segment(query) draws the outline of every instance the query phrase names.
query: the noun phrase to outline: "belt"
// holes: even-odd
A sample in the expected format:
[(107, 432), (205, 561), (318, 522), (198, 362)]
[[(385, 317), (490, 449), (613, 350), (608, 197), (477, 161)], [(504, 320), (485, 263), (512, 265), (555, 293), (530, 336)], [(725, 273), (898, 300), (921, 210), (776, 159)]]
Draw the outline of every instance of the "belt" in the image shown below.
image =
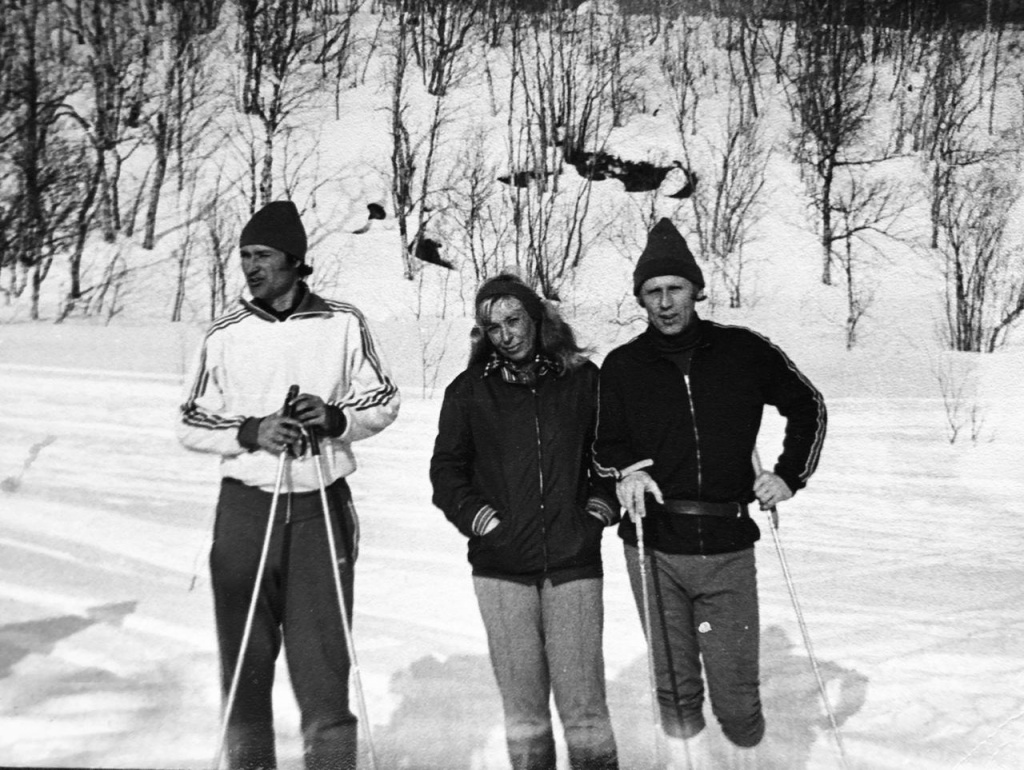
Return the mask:
[(720, 503), (673, 499), (665, 499), (663, 506), (667, 512), (675, 514), (712, 516), (734, 518), (740, 518), (748, 516), (748, 506), (743, 503)]

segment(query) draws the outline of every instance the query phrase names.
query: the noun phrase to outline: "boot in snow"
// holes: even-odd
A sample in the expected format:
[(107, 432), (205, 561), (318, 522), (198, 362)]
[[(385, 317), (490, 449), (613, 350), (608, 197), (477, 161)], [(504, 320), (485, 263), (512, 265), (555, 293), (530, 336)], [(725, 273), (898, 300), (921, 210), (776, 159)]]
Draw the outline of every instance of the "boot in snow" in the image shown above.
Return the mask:
[(712, 770), (713, 765), (711, 761), (706, 728), (696, 735), (689, 738), (680, 738), (665, 736), (668, 758), (667, 770)]

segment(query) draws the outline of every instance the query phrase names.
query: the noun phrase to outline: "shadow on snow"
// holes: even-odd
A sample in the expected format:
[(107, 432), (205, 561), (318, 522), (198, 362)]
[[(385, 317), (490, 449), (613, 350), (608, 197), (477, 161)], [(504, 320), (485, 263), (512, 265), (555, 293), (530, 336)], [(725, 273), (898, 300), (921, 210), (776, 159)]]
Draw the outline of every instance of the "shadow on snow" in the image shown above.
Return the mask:
[[(383, 766), (419, 770), (468, 770), (490, 766), (493, 759), (505, 757), (501, 704), (487, 655), (455, 655), (442, 662), (432, 656), (423, 657), (392, 676), (391, 690), (400, 701), (388, 725), (375, 730), (374, 739)], [(808, 767), (813, 746), (821, 739), (832, 744), (831, 729), (812, 670), (803, 647), (793, 643), (782, 628), (773, 625), (762, 630), (761, 649), (762, 699), (769, 727), (760, 752), (760, 767), (794, 770)], [(608, 683), (608, 702), (618, 746), (621, 767), (633, 770), (654, 770), (656, 763), (646, 656), (641, 654)], [(868, 681), (866, 676), (832, 662), (819, 660), (819, 668), (839, 727), (861, 709), (865, 701)], [(708, 714), (712, 754), (724, 760), (724, 738)]]

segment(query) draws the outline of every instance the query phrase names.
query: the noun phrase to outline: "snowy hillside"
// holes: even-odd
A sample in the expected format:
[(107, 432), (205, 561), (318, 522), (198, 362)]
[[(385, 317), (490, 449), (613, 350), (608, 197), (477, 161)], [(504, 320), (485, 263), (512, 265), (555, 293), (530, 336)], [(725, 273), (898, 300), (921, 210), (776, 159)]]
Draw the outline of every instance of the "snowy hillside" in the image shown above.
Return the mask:
[[(461, 537), (431, 504), (427, 470), (443, 387), (466, 361), (476, 266), (531, 265), (507, 229), (484, 232), (478, 244), (489, 261), (474, 263), (455, 191), (466, 189), (459, 168), (485, 171), (496, 211), (521, 196), (534, 215), (557, 196), (554, 191), (504, 186), (496, 176), (537, 169), (556, 176), (562, 202), (587, 198), (583, 257), (556, 287), (562, 309), (597, 359), (644, 327), (630, 290), (630, 274), (651, 220), (668, 215), (680, 226), (711, 279), (711, 297), (697, 309), (707, 318), (754, 327), (778, 342), (826, 396), (830, 427), (819, 471), (807, 488), (782, 507), (782, 539), (852, 766), (863, 770), (1020, 767), (1024, 746), (1024, 498), (1024, 344), (1018, 328), (995, 354), (946, 351), (943, 257), (928, 245), (927, 169), (912, 151), (880, 164), (873, 172), (893, 182), (907, 203), (887, 229), (856, 243), (856, 278), (865, 306), (854, 346), (847, 348), (850, 283), (837, 264), (834, 285), (823, 285), (819, 230), (805, 182), (790, 151), (794, 120), (769, 59), (760, 61), (759, 102), (768, 156), (758, 218), (743, 248), (743, 303), (730, 308), (726, 279), (736, 263), (704, 253), (693, 200), (670, 198), (680, 174), (651, 190), (630, 193), (618, 178), (590, 182), (558, 157), (540, 160), (514, 133), (510, 48), (476, 43), (459, 66), (460, 80), (443, 101), (432, 97), (414, 72), (404, 93), (412, 127), (424, 127), (436, 107), (444, 112), (435, 177), (408, 217), (441, 246), (454, 271), (410, 257), (399, 232), (391, 175), (395, 18), (360, 11), (354, 19), (358, 55), (340, 90), (312, 89), (296, 109), (276, 150), (275, 197), (294, 196), (310, 229), (314, 288), (364, 310), (403, 391), (402, 413), (393, 427), (356, 447), (360, 467), (351, 480), (364, 538), (356, 582), (355, 634), (377, 754), (385, 768), (488, 770), (507, 767), (500, 709)], [(218, 480), (215, 460), (183, 451), (173, 435), (182, 382), (215, 301), (208, 213), (217, 209), (229, 257), (249, 207), (246, 152), (260, 143), (257, 122), (233, 107), (232, 24), (210, 41), (219, 90), (205, 104), (212, 121), (197, 144), (194, 187), (180, 193), (167, 183), (153, 251), (142, 249), (139, 236), (91, 237), (83, 255), (83, 283), (94, 287), (116, 274), (105, 298), (55, 324), (67, 305), (66, 254), (56, 260), (41, 290), (40, 321), (32, 321), (29, 291), (0, 304), (0, 766), (209, 768), (218, 734), (217, 662), (206, 558)], [(685, 165), (708, 184), (729, 110), (724, 31), (691, 20), (709, 76), (698, 87), (702, 131), (681, 135), (661, 43), (634, 46), (616, 78), (631, 89), (620, 125), (598, 125), (587, 148), (626, 161)], [(766, 768), (812, 770), (840, 766), (771, 540), (763, 526), (759, 563)], [(644, 644), (617, 537), (605, 533), (605, 646), (612, 716), (624, 769), (654, 768)], [(279, 754), (286, 769), (302, 766), (298, 717), (282, 666), (275, 691)], [(882, 149), (906, 105), (883, 67), (883, 85), (859, 151)], [(124, 160), (125, 190), (142, 190), (152, 157), (144, 148)], [(994, 111), (1007, 136), (1020, 127), (1020, 89)], [(768, 418), (759, 447), (764, 458), (778, 453), (779, 421)], [(230, 302), (242, 287), (236, 259), (231, 259), (224, 293)], [(1010, 85), (1024, 77), (1020, 54), (1004, 63)], [(383, 204), (387, 218), (367, 220), (368, 203)], [(588, 4), (580, 14), (603, 13), (604, 4)], [(180, 288), (181, 321), (170, 322)], [(725, 739), (712, 727), (715, 754)], [(1006, 241), (1020, 236), (1017, 215)]]

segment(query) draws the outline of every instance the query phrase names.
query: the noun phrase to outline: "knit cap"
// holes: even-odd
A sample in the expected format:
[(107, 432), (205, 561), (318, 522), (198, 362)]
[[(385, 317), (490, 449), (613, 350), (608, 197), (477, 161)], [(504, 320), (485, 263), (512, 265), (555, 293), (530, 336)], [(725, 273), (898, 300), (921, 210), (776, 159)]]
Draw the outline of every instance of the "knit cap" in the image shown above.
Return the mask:
[(501, 274), (485, 281), (478, 290), (475, 300), (475, 306), (479, 307), (482, 302), (487, 299), (502, 296), (514, 297), (520, 301), (528, 315), (535, 321), (539, 321), (544, 315), (544, 311), (542, 301), (538, 295), (518, 277), (512, 274)]
[(291, 200), (271, 201), (253, 215), (242, 230), (238, 246), (261, 245), (277, 249), (304, 262), (307, 249), (307, 237), (296, 206)]
[(639, 295), (642, 286), (649, 278), (667, 275), (680, 276), (691, 282), (699, 289), (705, 286), (703, 274), (683, 237), (669, 219), (663, 218), (657, 222), (648, 235), (646, 245), (637, 262), (633, 275), (634, 295)]

